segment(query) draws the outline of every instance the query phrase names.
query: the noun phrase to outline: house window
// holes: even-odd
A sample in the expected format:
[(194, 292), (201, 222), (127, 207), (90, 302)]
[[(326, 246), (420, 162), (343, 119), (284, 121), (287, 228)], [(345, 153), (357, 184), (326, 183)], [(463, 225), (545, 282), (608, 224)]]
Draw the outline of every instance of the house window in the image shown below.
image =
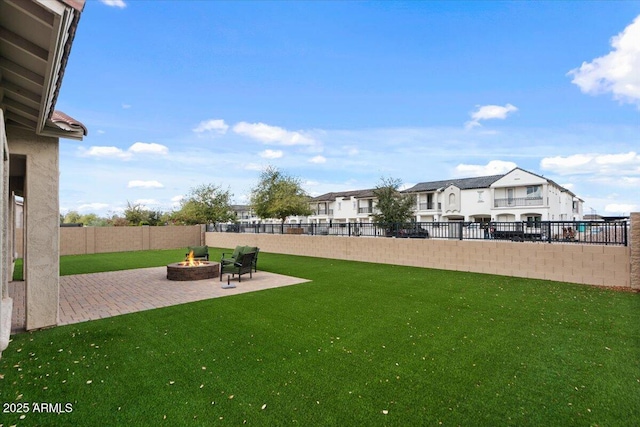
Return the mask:
[(530, 215), (532, 216), (527, 216), (527, 226), (530, 227), (538, 227), (540, 226), (541, 216), (537, 215)]
[(479, 203), (483, 203), (484, 202), (483, 197), (483, 195), (484, 191), (478, 191), (478, 201)]
[(527, 186), (526, 190), (527, 198), (540, 198), (541, 196), (541, 188), (540, 184), (535, 186)]

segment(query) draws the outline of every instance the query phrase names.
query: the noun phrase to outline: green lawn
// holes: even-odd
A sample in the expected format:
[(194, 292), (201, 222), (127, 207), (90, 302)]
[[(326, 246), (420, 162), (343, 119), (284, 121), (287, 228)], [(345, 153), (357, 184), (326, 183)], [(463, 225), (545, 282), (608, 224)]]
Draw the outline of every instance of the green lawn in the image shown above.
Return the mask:
[[(623, 426), (640, 424), (640, 295), (557, 282), (261, 253), (259, 269), (306, 278), (313, 281), (293, 286), (182, 305), (15, 336), (0, 362), (0, 401), (5, 405), (22, 402), (31, 410), (28, 414), (2, 413), (2, 425), (255, 425), (259, 426), (302, 425), (369, 426), (373, 425), (558, 426)], [(73, 411), (60, 414), (34, 413), (34, 402), (62, 403), (59, 408)], [(111, 264), (111, 254), (85, 256), (84, 268)], [(61, 271), (78, 271), (75, 260), (63, 256)], [(148, 253), (128, 253), (131, 265), (150, 266), (140, 260)], [(222, 250), (213, 250), (212, 260), (217, 258)]]
[[(74, 255), (62, 256), (60, 259), (60, 276), (70, 275), (122, 270), (138, 268), (162, 266), (171, 263), (181, 261), (185, 258), (185, 249), (174, 249), (170, 250), (154, 250), (131, 252), (120, 252), (85, 255)], [(22, 259), (17, 259), (13, 277), (16, 280), (23, 280), (22, 265)], [(211, 259), (214, 260), (218, 257), (214, 251)]]

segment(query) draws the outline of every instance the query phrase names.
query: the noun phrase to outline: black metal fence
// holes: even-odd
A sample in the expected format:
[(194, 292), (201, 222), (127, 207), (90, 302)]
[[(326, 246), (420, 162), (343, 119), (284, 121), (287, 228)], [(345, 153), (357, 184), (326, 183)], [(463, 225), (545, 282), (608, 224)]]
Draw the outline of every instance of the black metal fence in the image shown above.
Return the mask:
[(574, 243), (628, 246), (629, 221), (606, 222), (574, 221), (497, 222), (483, 223), (473, 222), (451, 221), (449, 222), (414, 222), (405, 224), (343, 223), (321, 224), (308, 223), (304, 224), (219, 224), (207, 226), (207, 231), (246, 233), (289, 234), (323, 235), (365, 237), (426, 238), (469, 240), (494, 239), (499, 240), (557, 243)]

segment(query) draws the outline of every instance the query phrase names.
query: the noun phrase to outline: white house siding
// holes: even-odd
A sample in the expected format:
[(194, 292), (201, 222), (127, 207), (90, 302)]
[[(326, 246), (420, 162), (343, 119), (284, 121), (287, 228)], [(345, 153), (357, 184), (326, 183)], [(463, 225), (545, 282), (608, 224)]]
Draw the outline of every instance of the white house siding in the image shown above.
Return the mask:
[[(495, 200), (513, 198), (513, 207), (510, 203), (506, 206), (493, 207), (492, 215), (496, 221), (512, 220), (522, 221), (531, 216), (538, 216), (542, 220), (578, 220), (582, 217), (573, 214), (573, 201), (575, 196), (563, 188), (545, 178), (520, 169), (515, 169), (498, 180), (491, 186)], [(527, 186), (540, 186), (541, 190), (539, 194), (542, 198), (539, 202), (535, 201), (528, 202)]]

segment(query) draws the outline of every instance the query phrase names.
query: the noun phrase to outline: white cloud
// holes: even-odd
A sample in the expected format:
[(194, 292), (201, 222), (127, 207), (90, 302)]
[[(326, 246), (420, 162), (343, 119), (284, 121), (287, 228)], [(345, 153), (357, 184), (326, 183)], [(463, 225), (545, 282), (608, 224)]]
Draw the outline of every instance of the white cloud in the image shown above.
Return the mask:
[(184, 195), (178, 195), (171, 198), (172, 203), (173, 202), (179, 202), (184, 199)]
[(573, 77), (572, 83), (576, 84), (583, 93), (594, 95), (606, 93), (612, 93), (614, 99), (624, 102), (635, 104), (640, 108), (640, 15), (620, 33), (611, 39), (611, 45), (613, 50), (606, 55), (596, 58), (590, 62), (585, 62), (579, 67), (570, 71), (566, 74)]
[(260, 153), (260, 157), (268, 159), (275, 159), (283, 157), (283, 151), (279, 150), (275, 150), (267, 149)]
[(136, 142), (125, 151), (117, 147), (111, 146), (91, 146), (88, 150), (82, 147), (78, 148), (80, 157), (112, 158), (127, 160), (131, 159), (134, 154), (147, 154), (164, 155), (168, 154), (168, 147), (155, 143), (150, 143)]
[(623, 177), (619, 180), (621, 181), (623, 185), (628, 186), (636, 186), (636, 187), (640, 186), (640, 176), (636, 177)]
[(112, 158), (118, 158), (125, 159), (129, 157), (129, 155), (121, 149), (116, 147), (110, 146), (91, 146), (88, 150), (83, 147), (79, 147), (80, 156), (85, 157)]
[(270, 144), (290, 146), (295, 145), (315, 145), (314, 139), (305, 135), (300, 132), (290, 131), (276, 126), (272, 126), (262, 123), (255, 123), (239, 122), (233, 127), (233, 131), (238, 134), (246, 136), (264, 143)]
[(101, 2), (102, 3), (108, 6), (112, 7), (116, 7), (121, 8), (121, 9), (126, 7), (126, 2), (125, 4), (124, 0), (100, 0)]
[(92, 212), (101, 210), (106, 208), (110, 206), (109, 205), (105, 203), (91, 203), (87, 204), (83, 204), (79, 206), (78, 206), (77, 210), (80, 212)]
[(128, 188), (144, 188), (148, 189), (155, 188), (164, 188), (163, 184), (156, 180), (150, 180), (146, 181), (140, 180), (132, 180), (128, 182)]
[(218, 134), (225, 134), (229, 127), (222, 119), (213, 119), (209, 120), (200, 122), (198, 126), (192, 131), (198, 133), (210, 132)]
[[(562, 156), (543, 158), (540, 163), (541, 169), (548, 170), (560, 175), (579, 174), (613, 175), (617, 176), (619, 180), (626, 180), (631, 183), (637, 180), (640, 173), (640, 155), (633, 151), (627, 153), (611, 154), (600, 154), (594, 153), (580, 154), (576, 154), (564, 157)], [(631, 175), (626, 178), (625, 175)]]
[(545, 170), (550, 170), (556, 173), (587, 173), (590, 171), (584, 168), (584, 166), (591, 162), (595, 157), (595, 155), (589, 154), (575, 154), (567, 157), (560, 156), (543, 158), (540, 162), (540, 167)]
[(133, 145), (129, 147), (128, 151), (132, 153), (141, 154), (155, 154), (164, 155), (168, 154), (168, 147), (160, 144), (154, 143), (149, 143), (137, 142), (133, 144)]
[(595, 158), (596, 163), (603, 165), (621, 165), (626, 164), (637, 163), (640, 161), (640, 157), (634, 152), (628, 152), (630, 153), (600, 155)]
[(480, 121), (482, 120), (499, 119), (503, 120), (506, 119), (507, 115), (518, 110), (519, 109), (511, 104), (506, 104), (505, 106), (493, 105), (478, 106), (478, 108), (475, 112), (471, 113), (472, 120), (465, 123), (465, 127), (468, 129), (481, 126)]
[(326, 163), (327, 159), (323, 156), (319, 155), (309, 159), (309, 163), (320, 164)]
[(505, 174), (506, 173), (517, 167), (516, 163), (498, 160), (491, 160), (485, 165), (460, 164), (454, 168), (457, 176), (485, 176)]
[(636, 212), (640, 209), (640, 205), (628, 204), (609, 204), (604, 207), (606, 212), (611, 213), (623, 214), (625, 213)]
[(124, 109), (129, 109), (133, 106), (132, 105), (124, 103), (122, 105), (123, 110)]

